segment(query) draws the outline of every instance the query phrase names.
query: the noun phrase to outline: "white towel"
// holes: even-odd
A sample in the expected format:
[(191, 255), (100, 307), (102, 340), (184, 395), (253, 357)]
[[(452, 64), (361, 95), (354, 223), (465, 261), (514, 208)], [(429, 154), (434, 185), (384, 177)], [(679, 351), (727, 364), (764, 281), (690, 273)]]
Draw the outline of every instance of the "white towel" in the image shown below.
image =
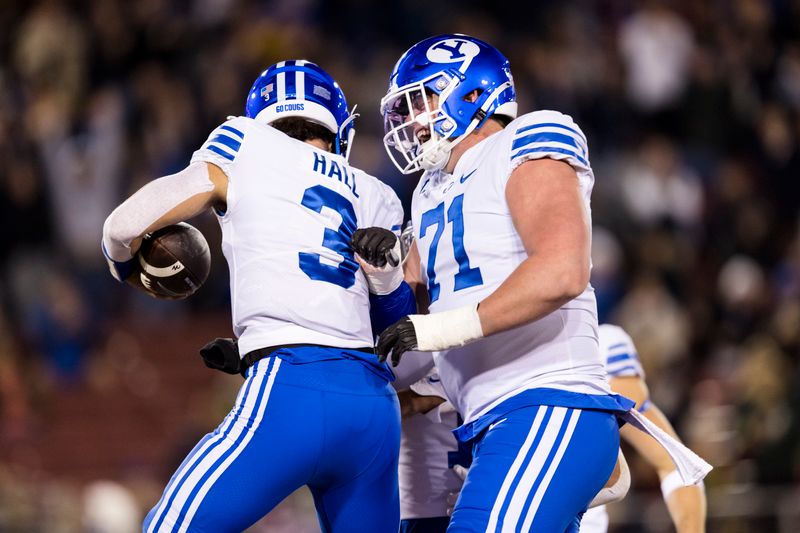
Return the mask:
[(712, 470), (712, 466), (683, 444), (661, 429), (635, 409), (632, 409), (618, 416), (633, 426), (653, 437), (668, 453), (676, 467), (685, 486), (696, 485)]

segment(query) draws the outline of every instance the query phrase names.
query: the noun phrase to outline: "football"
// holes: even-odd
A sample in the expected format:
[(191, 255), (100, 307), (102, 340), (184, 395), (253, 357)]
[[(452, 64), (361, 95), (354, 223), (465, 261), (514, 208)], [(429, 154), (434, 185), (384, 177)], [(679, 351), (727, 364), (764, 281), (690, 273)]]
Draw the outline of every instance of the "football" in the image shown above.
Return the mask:
[(207, 278), (210, 270), (210, 251), (207, 241), (201, 232), (191, 225), (182, 222), (158, 230), (146, 235), (137, 254), (139, 266), (138, 279), (143, 289), (156, 298), (169, 299), (183, 299), (197, 291)]

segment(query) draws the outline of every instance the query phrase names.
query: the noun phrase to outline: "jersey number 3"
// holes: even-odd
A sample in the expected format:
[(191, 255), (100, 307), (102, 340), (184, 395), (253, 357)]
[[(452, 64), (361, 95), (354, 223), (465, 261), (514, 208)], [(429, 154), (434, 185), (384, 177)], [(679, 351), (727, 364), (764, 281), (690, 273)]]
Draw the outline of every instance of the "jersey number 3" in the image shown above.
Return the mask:
[(356, 228), (356, 216), (352, 203), (342, 195), (321, 185), (316, 185), (305, 190), (301, 205), (317, 213), (321, 213), (322, 209), (326, 207), (338, 212), (341, 216), (342, 221), (336, 229), (325, 228), (323, 235), (322, 246), (341, 256), (343, 260), (335, 266), (321, 263), (321, 254), (304, 252), (299, 252), (299, 267), (311, 279), (323, 281), (337, 285), (346, 289), (352, 286), (355, 282), (356, 273), (359, 267), (349, 246), (349, 242)]
[[(463, 194), (455, 197), (447, 211), (447, 222), (452, 223), (452, 239), (454, 256), (458, 264), (458, 272), (455, 276), (454, 285), (454, 292), (483, 284), (480, 268), (471, 268), (464, 245)], [(421, 221), (420, 238), (424, 237), (429, 227), (436, 225), (436, 229), (431, 241), (428, 256), (427, 267), (428, 287), (430, 302), (432, 303), (438, 300), (440, 292), (440, 284), (436, 282), (435, 265), (439, 242), (444, 230), (445, 222), (444, 201), (434, 208), (422, 214)]]

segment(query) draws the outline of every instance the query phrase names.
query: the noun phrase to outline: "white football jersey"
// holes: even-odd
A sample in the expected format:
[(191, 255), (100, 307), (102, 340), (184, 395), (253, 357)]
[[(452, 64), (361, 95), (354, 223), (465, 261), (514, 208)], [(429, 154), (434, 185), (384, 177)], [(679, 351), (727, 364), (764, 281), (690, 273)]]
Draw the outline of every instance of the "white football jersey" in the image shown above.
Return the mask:
[(229, 266), (233, 325), (242, 355), (262, 347), (295, 343), (308, 343), (348, 348), (372, 346), (367, 282), (349, 248), (349, 240), (356, 228), (378, 226), (399, 232), (403, 216), (401, 204), (392, 189), (372, 176), (350, 166), (344, 158), (296, 140), (273, 128), (244, 117), (235, 117), (213, 131), (200, 150), (194, 153), (192, 162), (203, 161), (215, 164), (229, 177), (226, 213), (217, 213), (222, 230), (222, 249)]
[(442, 517), (447, 516), (447, 499), (449, 494), (459, 492), (463, 482), (448, 465), (448, 453), (458, 451), (458, 443), (452, 432), (458, 424), (458, 416), (450, 402), (444, 402), (426, 414), (415, 414), (402, 421), (401, 444), (398, 467), (401, 519)]
[(634, 344), (631, 338), (625, 330), (618, 326), (610, 324), (602, 324), (599, 328), (599, 334), (600, 352), (606, 364), (606, 370), (609, 378), (631, 376), (645, 378), (645, 373)]
[[(412, 217), (423, 277), (428, 286), (432, 313), (479, 302), (493, 292), (528, 256), (513, 223), (505, 197), (506, 181), (517, 166), (530, 159), (549, 158), (565, 161), (576, 170), (586, 210), (590, 213), (590, 196), (594, 181), (584, 135), (570, 117), (554, 111), (536, 111), (516, 119), (505, 128), (466, 151), (461, 157), (452, 175), (440, 171), (424, 173), (413, 195)], [(504, 400), (526, 389), (545, 387), (590, 394), (607, 394), (609, 390), (602, 361), (599, 356), (597, 313), (593, 288), (588, 285), (583, 294), (536, 322), (436, 355), (436, 365), (449, 398), (468, 423)]]

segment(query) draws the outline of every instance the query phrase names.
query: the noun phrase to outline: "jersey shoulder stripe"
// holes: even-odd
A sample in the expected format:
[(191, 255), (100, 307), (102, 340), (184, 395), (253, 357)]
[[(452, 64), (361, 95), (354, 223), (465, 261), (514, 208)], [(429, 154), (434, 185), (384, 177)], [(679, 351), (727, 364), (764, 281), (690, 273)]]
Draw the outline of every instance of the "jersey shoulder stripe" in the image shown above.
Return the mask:
[(516, 132), (517, 135), (531, 130), (543, 128), (553, 128), (566, 130), (577, 136), (585, 143), (587, 142), (585, 136), (579, 129), (570, 127), (562, 123), (550, 122), (544, 122), (535, 124), (519, 128)]
[(616, 363), (635, 358), (635, 355), (628, 353), (624, 353), (617, 355), (609, 356), (607, 359), (607, 363), (610, 364)]
[(244, 139), (244, 133), (238, 129), (228, 125), (224, 124), (215, 129), (209, 137), (202, 149), (207, 149), (221, 156), (230, 161), (234, 160), (239, 150)]
[(230, 179), (229, 173), (235, 160), (241, 149), (245, 139), (245, 135), (250, 125), (251, 119), (244, 117), (229, 117), (228, 120), (214, 129), (200, 148), (194, 152), (190, 163), (201, 162), (211, 163), (221, 168)]
[(510, 160), (513, 168), (529, 159), (545, 158), (549, 157), (566, 161), (585, 169), (590, 168), (586, 138), (579, 128), (569, 116), (553, 111), (537, 111), (523, 116), (513, 122), (509, 127), (513, 132)]
[(620, 327), (608, 324), (601, 324), (599, 330), (599, 341), (601, 354), (605, 360), (607, 374), (611, 377), (634, 376), (644, 378), (644, 371), (638, 356), (637, 351), (630, 336)]

